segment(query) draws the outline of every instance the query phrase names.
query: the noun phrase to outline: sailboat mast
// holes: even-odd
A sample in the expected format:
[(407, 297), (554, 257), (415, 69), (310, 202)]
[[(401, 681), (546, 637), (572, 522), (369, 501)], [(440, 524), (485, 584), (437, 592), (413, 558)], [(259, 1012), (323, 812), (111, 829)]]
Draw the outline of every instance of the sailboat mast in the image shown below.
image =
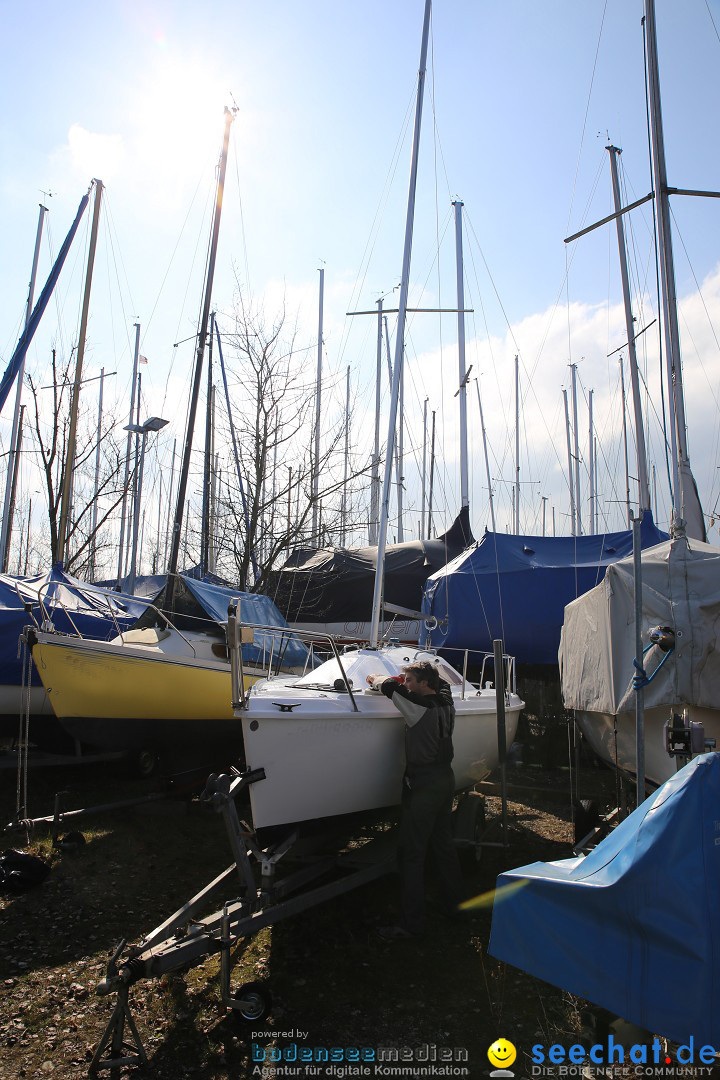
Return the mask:
[(382, 370), (383, 326), (383, 302), (382, 298), (377, 301), (378, 312), (375, 399), (374, 449), (371, 476), (371, 495), (369, 533), (369, 545), (376, 545), (378, 538), (378, 528), (380, 493), (379, 467), (380, 463), (380, 413)]
[[(17, 384), (10, 444), (0, 539), (0, 568), (4, 574), (8, 572), (10, 547), (12, 528), (12, 515), (11, 506), (13, 490), (16, 484), (17, 464), (17, 456), (19, 448), (20, 413), (25, 363), (25, 354), (23, 354), (17, 376)], [(25, 328), (27, 328), (33, 308), (34, 296), (40, 249), (45, 215), (48, 211), (44, 205), (40, 204), (30, 282), (26, 307)]]
[(575, 535), (582, 536), (581, 495), (580, 497), (579, 446), (578, 413), (577, 402), (577, 390), (576, 383), (577, 365), (571, 363), (571, 385), (573, 416), (574, 450), (575, 494), (575, 508), (576, 522)]
[(316, 388), (316, 398), (313, 465), (312, 490), (312, 543), (319, 547), (320, 542), (319, 531), (319, 466), (322, 371), (323, 308), (324, 298), (324, 268), (319, 268), (319, 301)]
[(341, 522), (341, 546), (345, 546), (346, 542), (347, 522), (347, 495), (349, 464), (349, 438), (350, 416), (350, 366), (348, 365), (346, 371), (346, 395), (345, 418), (344, 445), (344, 465), (342, 495)]
[(476, 382), (476, 388), (478, 400), (484, 454), (488, 492), (492, 531), (496, 532), (495, 512), (488, 452), (486, 431), (483, 412), (482, 403), (478, 379)]
[[(397, 427), (395, 441), (393, 447), (393, 454), (395, 466), (395, 482), (397, 494), (396, 500), (398, 521), (398, 528), (397, 541), (402, 542), (404, 538), (403, 533), (403, 510), (401, 464), (403, 439), (404, 407), (404, 377), (401, 372), (398, 406)], [(390, 388), (392, 387), (393, 371), (390, 349), (389, 333), (387, 316), (383, 316), (387, 363)]]
[(589, 532), (592, 535), (595, 531), (595, 500), (596, 496), (595, 487), (594, 445), (593, 410), (593, 391), (591, 388), (588, 393), (589, 423), (589, 443), (588, 447), (589, 465), (589, 483), (590, 487), (589, 502), (590, 525)]
[(635, 339), (635, 332), (630, 295), (625, 238), (618, 176), (617, 157), (621, 152), (619, 148), (611, 145), (606, 147), (610, 156), (612, 186), (619, 254), (630, 371), (631, 388), (633, 403), (636, 438), (640, 511), (650, 508), (650, 500), (647, 470), (646, 450)]
[(375, 581), (370, 632), (370, 645), (377, 647), (381, 612), (384, 572), (384, 557), (386, 545), (392, 460), (391, 450), (393, 445), (404, 349), (404, 341), (414, 220), (414, 214), (424, 87), (426, 71), (431, 5), (431, 0), (426, 0), (423, 26), (411, 166), (402, 271), (400, 289), (391, 397), (386, 459), (385, 463)]
[(423, 453), (422, 466), (421, 489), (421, 506), (420, 537), (421, 541), (425, 536), (426, 487), (427, 453), (427, 412), (428, 400), (426, 397), (423, 404)]
[(672, 467), (674, 502), (674, 524), (688, 517), (688, 509), (697, 510), (700, 520), (689, 522), (688, 534), (697, 539), (706, 539), (701, 508), (692, 506), (698, 497), (685, 488), (693, 484), (688, 455), (684, 398), (677, 314), (677, 305), (671, 233), (669, 200), (666, 169), (660, 92), (654, 0), (645, 0), (645, 22), (647, 38), (648, 72), (653, 175), (657, 215), (660, 276), (663, 306), (663, 323), (665, 342), (668, 391), (674, 406), (674, 421), (671, 425)]
[(563, 389), (564, 408), (565, 416), (568, 468), (568, 475), (570, 498), (570, 508), (571, 530), (572, 536), (576, 535), (575, 491), (574, 484), (572, 464), (572, 457), (570, 435), (570, 428), (567, 390)]
[(215, 319), (215, 312), (210, 314), (210, 330), (208, 342), (208, 364), (206, 406), (205, 447), (203, 470), (203, 494), (201, 532), (201, 547), (200, 568), (203, 575), (208, 572), (210, 557), (210, 491), (213, 453), (212, 446), (212, 409), (213, 387), (212, 357)]
[(620, 357), (621, 393), (623, 438), (624, 454), (626, 497), (626, 511), (627, 525), (628, 529), (632, 529), (632, 520), (630, 510), (630, 494), (629, 471), (627, 428), (626, 403), (624, 378), (623, 363), (622, 355)]
[(520, 476), (519, 421), (519, 358), (517, 354), (515, 357), (515, 450), (516, 474), (514, 516), (514, 522), (515, 526), (514, 531), (516, 535), (520, 535)]
[(64, 562), (66, 556), (69, 525), (70, 502), (75, 458), (80, 389), (89, 311), (89, 305), (98, 232), (103, 185), (97, 178), (94, 182), (95, 190), (94, 209), (92, 222), (78, 344), (73, 391), (71, 405), (66, 458), (62, 492), (61, 507), (55, 554), (55, 562)]
[(434, 480), (435, 458), (435, 428), (436, 410), (432, 410), (431, 431), (430, 471), (429, 482), (428, 508), (427, 519), (427, 529), (426, 538), (430, 539), (432, 535), (433, 492)]
[(102, 435), (102, 416), (105, 369), (102, 367), (99, 384), (97, 431), (93, 506), (91, 517), (91, 542), (90, 569), (88, 575), (89, 581), (93, 580), (96, 572), (97, 532), (98, 499), (99, 489), (100, 459)]
[(223, 145), (218, 174), (215, 207), (203, 305), (198, 331), (195, 368), (185, 445), (178, 485), (177, 501), (169, 561), (167, 570), (168, 580), (165, 603), (171, 611), (174, 590), (173, 577), (177, 572), (181, 536), (196, 414), (202, 375), (202, 365), (208, 329), (214, 275), (218, 243), (229, 141), (230, 129), (236, 111), (226, 108)]
[(469, 507), (468, 455), (467, 422), (465, 336), (463, 250), (462, 233), (462, 201), (454, 201), (453, 205), (455, 213), (456, 263), (458, 335), (459, 386), (460, 452), (461, 508)]
[[(132, 446), (133, 432), (128, 429), (125, 459), (125, 464), (121, 510), (120, 532), (117, 575), (117, 584), (120, 585), (123, 574), (123, 570), (127, 509), (127, 499), (129, 486), (130, 455)], [(140, 324), (135, 322), (135, 341), (128, 428), (135, 423), (135, 399), (139, 358), (140, 332)]]

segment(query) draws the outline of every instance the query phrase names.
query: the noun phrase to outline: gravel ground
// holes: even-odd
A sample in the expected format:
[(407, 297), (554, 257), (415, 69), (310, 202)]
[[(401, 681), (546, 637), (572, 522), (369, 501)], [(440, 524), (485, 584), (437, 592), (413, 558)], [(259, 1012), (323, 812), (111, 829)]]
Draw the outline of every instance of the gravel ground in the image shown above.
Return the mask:
[[(293, 1045), (337, 1047), (414, 1047), (459, 1048), (467, 1052), (465, 1077), (488, 1076), (487, 1049), (500, 1036), (518, 1046), (515, 1076), (531, 1076), (527, 1051), (534, 1041), (577, 1040), (583, 1003), (487, 956), (491, 912), (486, 906), (453, 923), (433, 916), (429, 937), (421, 942), (384, 943), (376, 929), (397, 919), (397, 879), (391, 876), (257, 934), (236, 966), (236, 984), (259, 980), (271, 987), (275, 1004), (254, 1035), (219, 1005), (217, 956), (186, 973), (138, 983), (131, 990), (131, 1008), (149, 1057), (149, 1066), (132, 1074), (157, 1078), (343, 1075), (296, 1066), (258, 1067), (251, 1059), (251, 1041), (264, 1048), (267, 1057)], [(29, 848), (50, 858), (53, 869), (45, 884), (20, 896), (0, 900), (0, 1080), (49, 1076), (63, 1080), (85, 1076), (92, 1053), (110, 1015), (112, 1000), (94, 994), (110, 954), (120, 939), (139, 940), (231, 861), (221, 819), (190, 801), (159, 804), (97, 817), (85, 832), (87, 843), (74, 852), (53, 850), (48, 840), (35, 836)], [(510, 772), (509, 847), (486, 847), (480, 861), (464, 861), (468, 896), (488, 892), (503, 869), (569, 855), (572, 838), (568, 771), (513, 768)], [(129, 782), (118, 767), (106, 766), (90, 776), (77, 772), (31, 776), (32, 813), (50, 812), (54, 789), (71, 784), (67, 805), (85, 805), (147, 790), (147, 783)], [(616, 791), (610, 773), (594, 768), (581, 776), (580, 795), (611, 805)], [(491, 839), (499, 840), (500, 799), (491, 793), (486, 800)], [(3, 804), (4, 820), (9, 820), (13, 806)], [(424, 1075), (411, 1069), (393, 1075)]]

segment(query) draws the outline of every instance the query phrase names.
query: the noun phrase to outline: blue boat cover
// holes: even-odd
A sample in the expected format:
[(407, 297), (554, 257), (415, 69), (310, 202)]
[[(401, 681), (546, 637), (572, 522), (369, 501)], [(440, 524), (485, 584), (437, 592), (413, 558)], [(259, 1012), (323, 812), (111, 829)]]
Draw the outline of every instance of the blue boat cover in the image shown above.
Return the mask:
[[(0, 684), (21, 686), (22, 682), (22, 662), (18, 655), (18, 640), (25, 626), (33, 623), (33, 618), (40, 626), (49, 618), (57, 631), (102, 640), (108, 640), (130, 627), (145, 609), (145, 605), (133, 597), (107, 591), (93, 585), (86, 584), (66, 574), (58, 563), (48, 573), (28, 578), (0, 575)], [(34, 667), (32, 671), (33, 685), (42, 685)]]
[(586, 999), (647, 1030), (686, 1044), (692, 1035), (697, 1045), (720, 1046), (720, 933), (717, 920), (720, 907), (720, 754), (708, 753), (693, 760), (657, 790), (587, 856), (548, 864), (536, 863), (499, 875), (497, 889), (526, 883), (495, 898), (489, 951), (492, 955), (550, 983)]
[[(565, 605), (601, 582), (608, 565), (632, 553), (632, 531), (625, 531), (577, 537), (556, 537), (501, 534), (486, 531), (482, 539), (428, 578), (424, 589), (422, 605), (428, 628), (420, 644), (446, 650), (470, 649), (491, 652), (493, 639), (502, 638), (505, 651), (524, 664), (556, 664)], [(646, 511), (641, 524), (642, 548), (649, 547), (668, 539)]]
[[(185, 586), (208, 616), (222, 627), (227, 623), (229, 603), (237, 601), (238, 620), (247, 625), (287, 628), (287, 623), (271, 599), (265, 594), (242, 592), (182, 574), (182, 578)], [(295, 635), (267, 632), (256, 632), (254, 642), (243, 646), (243, 661), (267, 666), (272, 655), (274, 668), (281, 654), (283, 667), (304, 667), (308, 656), (307, 646)]]
[[(212, 630), (208, 624), (225, 628), (228, 616), (228, 607), (231, 602), (238, 601), (238, 615), (245, 624), (277, 627), (282, 630), (288, 627), (287, 622), (271, 599), (265, 594), (242, 592), (214, 574), (202, 572), (199, 567), (193, 567), (177, 575), (173, 593), (172, 610), (166, 609), (165, 600), (168, 578), (166, 574), (137, 577), (135, 585), (136, 593), (165, 614), (171, 623), (179, 629)], [(283, 667), (304, 668), (308, 660), (308, 648), (297, 636), (283, 633), (257, 632), (253, 643), (242, 646), (244, 662), (266, 666), (272, 658), (274, 668), (280, 663)], [(143, 604), (142, 609), (145, 613), (140, 624), (150, 625), (157, 621), (156, 611)]]

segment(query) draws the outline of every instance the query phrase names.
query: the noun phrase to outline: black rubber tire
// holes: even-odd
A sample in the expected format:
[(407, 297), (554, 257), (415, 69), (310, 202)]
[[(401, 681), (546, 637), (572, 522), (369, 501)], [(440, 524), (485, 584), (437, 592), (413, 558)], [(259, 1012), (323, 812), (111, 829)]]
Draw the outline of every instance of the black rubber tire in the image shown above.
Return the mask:
[(135, 774), (142, 778), (148, 778), (154, 775), (158, 768), (158, 758), (156, 752), (146, 749), (141, 749), (135, 753), (133, 765)]
[(241, 1000), (244, 1004), (233, 1006), (233, 1015), (244, 1023), (261, 1023), (266, 1019), (272, 1009), (272, 994), (262, 983), (252, 982), (242, 985), (236, 996), (236, 1000)]

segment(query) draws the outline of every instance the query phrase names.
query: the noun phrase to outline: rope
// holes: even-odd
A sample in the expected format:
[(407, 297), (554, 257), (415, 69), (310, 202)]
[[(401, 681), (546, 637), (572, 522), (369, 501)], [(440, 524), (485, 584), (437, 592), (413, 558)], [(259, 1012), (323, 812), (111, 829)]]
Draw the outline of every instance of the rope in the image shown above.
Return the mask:
[(18, 640), (18, 654), (22, 661), (21, 706), (19, 721), (19, 738), (18, 761), (16, 788), (16, 821), (26, 820), (28, 816), (27, 803), (29, 735), (32, 662), (31, 653), (22, 634)]

